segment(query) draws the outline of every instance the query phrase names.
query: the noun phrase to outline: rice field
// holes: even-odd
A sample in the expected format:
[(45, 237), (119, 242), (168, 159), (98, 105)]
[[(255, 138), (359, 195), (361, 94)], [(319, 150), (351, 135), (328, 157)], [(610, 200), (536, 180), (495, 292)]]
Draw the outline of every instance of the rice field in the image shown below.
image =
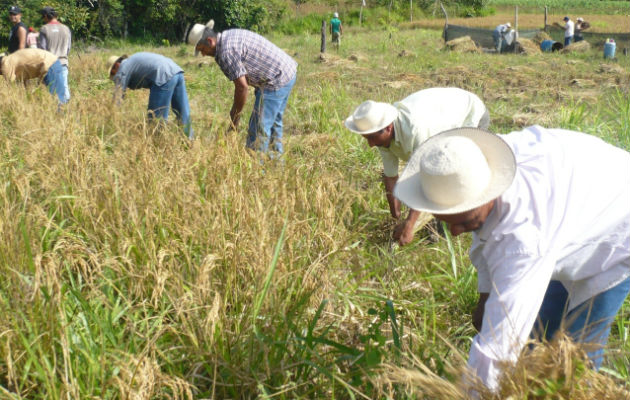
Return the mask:
[[(363, 99), (393, 102), (414, 91), (433, 86), (457, 86), (478, 94), (490, 109), (493, 131), (506, 133), (533, 124), (582, 130), (630, 151), (629, 58), (605, 62), (598, 51), (576, 54), (504, 55), (445, 53), (438, 30), (392, 28), (388, 33), (357, 29), (344, 36), (341, 49), (320, 56), (318, 35), (269, 36), (299, 62), (298, 79), (285, 115), (286, 154), (282, 163), (261, 161), (244, 148), (245, 131), (228, 132), (233, 86), (210, 59), (192, 57), (192, 49), (184, 46), (146, 47), (118, 42), (104, 48), (77, 46), (70, 59), (71, 102), (62, 113), (44, 87), (0, 84), (0, 248), (0, 399), (127, 399), (466, 398), (461, 373), (474, 330), (469, 320), (476, 301), (476, 275), (466, 253), (471, 238), (437, 239), (430, 231), (422, 231), (408, 247), (392, 249), (390, 236), (393, 225), (379, 181), (381, 167), (378, 153), (343, 127), (343, 121)], [(584, 367), (581, 351), (562, 341), (522, 356), (517, 369), (503, 381), (500, 394), (491, 394), (476, 386), (482, 398), (627, 399), (630, 376), (630, 304), (627, 300), (613, 328), (603, 372), (596, 374)], [(112, 84), (106, 77), (105, 62), (110, 55), (141, 51), (164, 53), (184, 68), (197, 140), (188, 142), (176, 124), (152, 125), (145, 120), (148, 91), (129, 91), (121, 107), (112, 103)], [(245, 118), (254, 99), (250, 92)]]

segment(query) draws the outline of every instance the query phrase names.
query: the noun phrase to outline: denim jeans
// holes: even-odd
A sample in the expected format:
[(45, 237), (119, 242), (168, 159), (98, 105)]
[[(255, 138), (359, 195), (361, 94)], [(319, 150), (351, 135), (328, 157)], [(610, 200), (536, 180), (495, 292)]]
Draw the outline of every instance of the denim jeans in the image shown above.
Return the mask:
[(168, 120), (169, 110), (172, 106), (178, 120), (183, 124), (185, 132), (189, 139), (193, 139), (194, 133), (191, 126), (190, 111), (183, 72), (179, 72), (164, 84), (160, 86), (156, 85), (151, 86), (150, 91), (148, 108), (149, 112), (149, 120), (154, 117), (159, 119)]
[(573, 37), (574, 36), (568, 36), (570, 37), (565, 37), (564, 40), (564, 45), (565, 47), (569, 45), (570, 44), (571, 44)]
[(493, 36), (493, 40), (497, 53), (499, 53), (502, 51), (503, 43), (503, 36), (499, 30), (494, 30), (492, 36)]
[[(60, 104), (66, 104), (69, 99), (69, 93), (66, 93), (67, 81), (67, 69), (57, 60), (51, 65), (43, 79), (44, 82), (48, 88), (50, 93), (57, 96)], [(64, 85), (64, 70), (66, 73), (66, 82)]]
[(277, 90), (255, 88), (255, 101), (254, 108), (249, 121), (248, 133), (246, 145), (249, 148), (266, 153), (270, 150), (282, 155), (283, 151), (282, 139), (283, 131), (283, 115), (287, 102), (288, 98), (297, 78), (295, 76), (290, 82)]
[(66, 65), (62, 65), (62, 80), (64, 88), (65, 94), (65, 103), (69, 102), (71, 96), (69, 87), (68, 82), (68, 66)]
[(562, 326), (574, 341), (581, 343), (595, 344), (597, 348), (587, 352), (596, 369), (600, 368), (603, 357), (603, 348), (607, 342), (611, 327), (616, 315), (630, 291), (630, 277), (616, 286), (588, 300), (570, 311), (566, 312), (568, 296), (568, 292), (559, 281), (550, 281), (533, 332), (544, 333), (544, 338), (549, 341)]

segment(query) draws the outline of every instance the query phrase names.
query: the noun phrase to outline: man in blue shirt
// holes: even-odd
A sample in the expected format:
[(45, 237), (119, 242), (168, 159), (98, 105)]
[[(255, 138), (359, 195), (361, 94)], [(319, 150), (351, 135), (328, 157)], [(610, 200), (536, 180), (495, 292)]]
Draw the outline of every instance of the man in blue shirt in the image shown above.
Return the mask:
[(123, 95), (127, 88), (134, 90), (144, 88), (150, 89), (148, 109), (150, 119), (154, 117), (168, 120), (169, 106), (172, 107), (177, 117), (184, 126), (184, 130), (189, 139), (193, 138), (194, 133), (191, 127), (190, 110), (182, 68), (170, 59), (162, 55), (146, 52), (141, 52), (128, 57), (124, 55), (120, 57), (114, 56), (109, 58), (110, 72), (110, 79), (114, 81), (116, 86), (116, 95)]

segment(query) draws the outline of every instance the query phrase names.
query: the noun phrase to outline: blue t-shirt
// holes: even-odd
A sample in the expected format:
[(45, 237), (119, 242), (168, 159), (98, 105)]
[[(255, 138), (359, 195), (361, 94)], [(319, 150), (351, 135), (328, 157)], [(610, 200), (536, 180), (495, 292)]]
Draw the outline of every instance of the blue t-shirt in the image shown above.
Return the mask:
[(179, 73), (183, 72), (182, 68), (169, 58), (158, 54), (147, 52), (140, 52), (133, 55), (121, 62), (119, 69), (114, 78), (115, 84), (123, 90), (128, 88), (132, 89), (149, 88), (154, 85), (161, 86), (167, 82), (174, 76)]

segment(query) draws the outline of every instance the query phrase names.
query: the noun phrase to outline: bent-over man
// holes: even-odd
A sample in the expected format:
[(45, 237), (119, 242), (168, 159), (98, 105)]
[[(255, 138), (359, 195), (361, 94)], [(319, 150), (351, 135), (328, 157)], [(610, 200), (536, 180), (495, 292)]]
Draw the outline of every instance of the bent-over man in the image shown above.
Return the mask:
[[(345, 122), (345, 126), (351, 131), (362, 135), (370, 147), (378, 147), (384, 167), (383, 179), (386, 197), (388, 201), (391, 215), (397, 220), (400, 216), (400, 201), (393, 196), (393, 189), (398, 179), (399, 160), (407, 161), (413, 152), (428, 138), (442, 131), (458, 127), (477, 127), (488, 129), (490, 122), (489, 113), (481, 99), (474, 94), (458, 88), (432, 88), (419, 91), (392, 105), (368, 100), (361, 104)], [(408, 244), (413, 240), (415, 224), (420, 214), (411, 208), (408, 215), (394, 230), (394, 238), (402, 245)]]
[(265, 38), (253, 32), (242, 29), (230, 29), (217, 34), (211, 27), (206, 27), (201, 37), (195, 45), (195, 49), (203, 55), (213, 57), (226, 77), (234, 83), (234, 100), (229, 114), (234, 130), (238, 127), (241, 114), (247, 98), (249, 85), (255, 86), (255, 96), (254, 109), (251, 115), (248, 128), (247, 147), (265, 153), (271, 151), (279, 155), (283, 153), (283, 116), (289, 96), (296, 81), (297, 63), (289, 55)]
[(126, 89), (136, 90), (145, 88), (150, 90), (148, 107), (150, 119), (156, 118), (168, 121), (169, 109), (173, 108), (177, 118), (183, 125), (185, 133), (189, 139), (193, 139), (194, 133), (191, 125), (190, 110), (184, 77), (184, 70), (169, 58), (158, 54), (146, 52), (141, 52), (128, 56), (111, 56), (108, 61), (110, 78), (116, 84), (115, 97), (123, 96)]
[(599, 368), (612, 323), (630, 289), (630, 154), (595, 137), (577, 132), (533, 126), (521, 131), (499, 136), (478, 129), (464, 128), (447, 131), (433, 137), (422, 144), (410, 159), (395, 189), (395, 195), (413, 209), (429, 212), (447, 224), (453, 236), (472, 231), (473, 240), (469, 255), (478, 272), (479, 303), (473, 317), (479, 332), (473, 339), (468, 365), (489, 388), (496, 389), (500, 378), (500, 365), (504, 362), (514, 362), (530, 336), (549, 339), (562, 328), (577, 342), (591, 345), (585, 348), (594, 367)]
[(53, 54), (47, 51), (40, 49), (27, 48), (18, 50), (11, 54), (0, 58), (0, 72), (8, 81), (12, 82), (17, 81), (24, 82), (31, 79), (40, 79), (45, 83), (52, 95), (56, 94), (60, 104), (66, 104), (66, 99), (65, 88), (63, 84), (63, 68), (57, 57)]

